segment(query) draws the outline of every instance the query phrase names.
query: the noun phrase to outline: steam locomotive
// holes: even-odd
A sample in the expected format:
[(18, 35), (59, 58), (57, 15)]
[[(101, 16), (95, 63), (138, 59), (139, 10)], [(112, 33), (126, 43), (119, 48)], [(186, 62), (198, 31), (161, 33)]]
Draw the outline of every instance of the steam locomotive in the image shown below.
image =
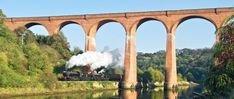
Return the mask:
[(81, 66), (80, 68), (79, 66), (79, 71), (69, 70), (63, 71), (63, 77), (59, 78), (59, 80), (64, 81), (121, 81), (122, 79), (122, 75), (120, 74), (110, 74), (106, 73), (107, 69), (105, 67), (101, 67), (94, 70), (91, 70), (90, 66)]

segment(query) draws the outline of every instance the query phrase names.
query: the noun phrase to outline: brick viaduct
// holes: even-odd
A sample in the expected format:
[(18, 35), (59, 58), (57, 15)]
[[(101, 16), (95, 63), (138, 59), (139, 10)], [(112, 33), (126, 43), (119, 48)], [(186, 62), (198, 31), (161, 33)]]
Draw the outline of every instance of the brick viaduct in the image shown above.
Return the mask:
[[(170, 88), (177, 85), (176, 57), (175, 42), (175, 31), (179, 24), (189, 19), (194, 18), (199, 18), (207, 20), (213, 24), (217, 29), (223, 26), (224, 21), (229, 17), (234, 14), (234, 8), (212, 8), (210, 9), (204, 9), (182, 10), (163, 11), (149, 12), (137, 12), (123, 13), (101, 14), (80, 15), (68, 16), (60, 16), (38, 17), (33, 17), (11, 18), (6, 18), (5, 21), (6, 25), (12, 30), (13, 30), (19, 27), (24, 26), (28, 28), (34, 25), (41, 25), (45, 27), (50, 35), (56, 34), (63, 27), (69, 24), (73, 23), (78, 24), (84, 29), (85, 35), (85, 51), (95, 51), (96, 47), (95, 40), (96, 33), (99, 28), (103, 25), (109, 22), (116, 22), (121, 24), (124, 28), (126, 33), (125, 48), (125, 55), (124, 64), (125, 68), (124, 77), (124, 87), (129, 87), (137, 85), (136, 50), (136, 31), (139, 26), (143, 23), (150, 20), (155, 20), (161, 22), (165, 27), (167, 32), (166, 51), (166, 60), (165, 87)], [(218, 36), (215, 37), (218, 38)]]

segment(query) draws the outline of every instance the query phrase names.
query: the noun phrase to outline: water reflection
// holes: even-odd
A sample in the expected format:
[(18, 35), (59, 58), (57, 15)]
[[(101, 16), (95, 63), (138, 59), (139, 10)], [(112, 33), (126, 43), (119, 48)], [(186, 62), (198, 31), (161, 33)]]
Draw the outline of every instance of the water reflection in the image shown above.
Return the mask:
[(175, 91), (169, 91), (165, 90), (162, 88), (149, 89), (133, 90), (114, 90), (98, 91), (80, 92), (66, 93), (53, 95), (49, 95), (31, 96), (27, 96), (15, 97), (7, 98), (10, 99), (191, 99), (192, 97), (192, 93), (196, 91), (197, 92), (203, 91), (201, 87), (196, 87), (190, 88), (186, 87)]
[(177, 91), (166, 91), (165, 89), (164, 94), (164, 99), (177, 99), (178, 93)]
[(137, 91), (135, 90), (121, 90), (120, 93), (120, 98), (125, 99), (137, 99)]
[[(113, 98), (118, 99), (119, 95), (118, 97), (118, 90), (106, 90), (104, 91), (96, 91), (80, 92), (64, 93), (57, 94), (51, 95), (46, 95), (30, 96), (26, 96), (14, 97), (10, 97), (6, 99), (105, 99)], [(3, 98), (5, 99), (7, 98)]]
[[(167, 90), (163, 90), (163, 88), (157, 88), (153, 89), (149, 89), (133, 90), (121, 90), (120, 93), (121, 99), (178, 99), (178, 92), (180, 91)], [(181, 92), (183, 92), (182, 90)]]
[[(140, 90), (137, 90), (138, 94), (138, 99), (154, 99), (155, 97), (163, 97), (163, 92), (162, 94), (161, 90), (158, 91), (150, 89), (144, 89)], [(160, 99), (161, 98), (159, 98), (159, 99)]]

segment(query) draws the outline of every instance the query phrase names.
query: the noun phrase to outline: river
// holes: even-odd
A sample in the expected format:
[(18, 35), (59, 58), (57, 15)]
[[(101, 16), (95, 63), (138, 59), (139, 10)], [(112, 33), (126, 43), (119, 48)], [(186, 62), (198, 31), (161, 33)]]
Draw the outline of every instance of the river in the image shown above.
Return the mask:
[(164, 91), (163, 88), (148, 89), (134, 90), (110, 90), (96, 91), (80, 92), (76, 92), (59, 94), (49, 95), (31, 96), (27, 96), (11, 97), (7, 99), (192, 99), (193, 97), (193, 92), (200, 92), (204, 89), (202, 87), (198, 86), (190, 88), (188, 87), (183, 87), (179, 89), (176, 91)]

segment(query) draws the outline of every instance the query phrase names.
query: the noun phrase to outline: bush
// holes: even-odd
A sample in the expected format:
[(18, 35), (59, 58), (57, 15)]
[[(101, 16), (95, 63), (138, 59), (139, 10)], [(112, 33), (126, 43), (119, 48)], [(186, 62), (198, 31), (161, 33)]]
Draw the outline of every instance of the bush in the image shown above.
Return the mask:
[(183, 78), (182, 74), (177, 74), (177, 81), (188, 81), (184, 78)]
[(23, 75), (18, 74), (7, 66), (8, 65), (0, 64), (0, 69), (1, 67), (0, 72), (0, 87), (23, 87), (27, 85), (27, 83), (25, 77), (21, 76)]
[(8, 65), (8, 57), (7, 56), (4, 52), (0, 52), (0, 64), (4, 65)]
[(143, 81), (144, 83), (155, 82), (163, 82), (164, 81), (164, 77), (163, 73), (158, 70), (151, 67), (148, 68), (148, 69), (144, 71), (143, 77)]
[(62, 55), (64, 59), (68, 59), (72, 56), (70, 51), (69, 48), (69, 43), (67, 42), (65, 37), (64, 37), (62, 32), (61, 32), (57, 35), (53, 35), (51, 38), (51, 45), (50, 46), (55, 49)]
[(28, 69), (30, 73), (31, 74), (33, 75), (41, 73), (48, 67), (52, 66), (51, 65), (46, 54), (40, 50), (40, 49), (36, 44), (32, 43), (32, 44), (25, 45), (24, 49), (25, 55), (26, 53), (26, 57), (28, 60)]
[(40, 81), (44, 86), (45, 88), (49, 88), (51, 90), (55, 89), (57, 85), (57, 78), (53, 73), (49, 72), (45, 73), (43, 73), (39, 76), (40, 80)]

